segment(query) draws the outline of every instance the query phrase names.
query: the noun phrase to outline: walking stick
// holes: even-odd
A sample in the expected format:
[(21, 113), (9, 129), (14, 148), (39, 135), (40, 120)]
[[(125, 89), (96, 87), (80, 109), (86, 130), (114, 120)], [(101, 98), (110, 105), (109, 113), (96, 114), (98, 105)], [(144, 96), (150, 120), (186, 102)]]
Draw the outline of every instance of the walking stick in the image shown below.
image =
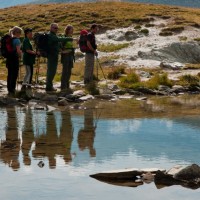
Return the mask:
[(39, 82), (39, 73), (40, 65), (39, 60), (40, 62), (39, 57), (37, 57), (37, 64), (35, 76), (35, 84), (38, 84)]
[(97, 56), (96, 58), (98, 65), (100, 68), (102, 72), (103, 76), (107, 83), (107, 80), (101, 65)]

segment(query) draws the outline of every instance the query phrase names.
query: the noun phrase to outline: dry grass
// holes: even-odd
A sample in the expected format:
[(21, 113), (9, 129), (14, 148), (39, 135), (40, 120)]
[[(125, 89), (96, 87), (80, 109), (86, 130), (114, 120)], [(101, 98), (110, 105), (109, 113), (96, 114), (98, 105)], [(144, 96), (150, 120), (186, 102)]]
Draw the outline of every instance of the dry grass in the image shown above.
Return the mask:
[(12, 26), (17, 25), (23, 28), (28, 27), (32, 27), (36, 31), (48, 31), (50, 23), (55, 22), (59, 24), (60, 28), (60, 33), (62, 33), (65, 26), (70, 23), (75, 27), (75, 33), (78, 34), (80, 30), (84, 28), (88, 28), (92, 23), (97, 23), (102, 25), (102, 31), (119, 27), (126, 27), (132, 24), (148, 23), (152, 21), (154, 16), (165, 18), (170, 16), (176, 18), (176, 24), (189, 24), (197, 26), (200, 20), (200, 10), (198, 9), (187, 8), (167, 6), (162, 5), (142, 4), (138, 3), (116, 2), (97, 2), (93, 3), (68, 3), (32, 5), (26, 5), (10, 7), (11, 8), (0, 9), (0, 36), (9, 30)]

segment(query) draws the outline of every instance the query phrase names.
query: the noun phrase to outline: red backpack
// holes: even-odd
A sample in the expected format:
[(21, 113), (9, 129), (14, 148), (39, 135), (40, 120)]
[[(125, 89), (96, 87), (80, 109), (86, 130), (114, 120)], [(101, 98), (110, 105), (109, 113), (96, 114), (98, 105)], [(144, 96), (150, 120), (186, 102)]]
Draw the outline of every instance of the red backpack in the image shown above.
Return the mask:
[(79, 41), (79, 45), (80, 51), (84, 53), (88, 51), (89, 51), (89, 49), (87, 45), (87, 39), (88, 31), (86, 30), (82, 30), (80, 33)]
[(17, 52), (14, 50), (12, 42), (14, 38), (11, 37), (11, 35), (7, 34), (5, 35), (1, 38), (1, 55), (5, 58), (9, 57), (8, 56), (13, 54)]

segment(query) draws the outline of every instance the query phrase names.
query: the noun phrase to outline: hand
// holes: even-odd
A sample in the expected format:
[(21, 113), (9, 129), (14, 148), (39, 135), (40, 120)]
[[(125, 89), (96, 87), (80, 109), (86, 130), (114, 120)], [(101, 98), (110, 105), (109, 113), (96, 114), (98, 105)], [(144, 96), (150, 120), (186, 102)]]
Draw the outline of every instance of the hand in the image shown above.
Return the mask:
[(95, 49), (94, 54), (97, 58), (98, 57), (98, 53)]

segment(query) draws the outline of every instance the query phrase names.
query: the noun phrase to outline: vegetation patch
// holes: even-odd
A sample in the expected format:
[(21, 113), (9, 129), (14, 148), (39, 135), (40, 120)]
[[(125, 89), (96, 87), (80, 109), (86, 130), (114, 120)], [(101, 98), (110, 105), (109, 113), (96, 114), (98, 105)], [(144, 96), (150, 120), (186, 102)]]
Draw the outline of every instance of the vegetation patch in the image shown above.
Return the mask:
[(102, 44), (98, 45), (98, 50), (104, 52), (114, 52), (120, 50), (124, 48), (126, 48), (130, 45), (128, 43), (118, 44), (114, 44), (108, 43), (110, 44)]
[(137, 84), (137, 86), (140, 82), (140, 78), (136, 73), (132, 73), (130, 74), (129, 74), (125, 77), (121, 77), (120, 79), (120, 83), (119, 85), (124, 88), (135, 88), (135, 84)]
[(180, 78), (179, 84), (185, 86), (199, 86), (200, 82), (200, 77), (198, 75), (196, 76), (188, 74), (186, 75), (184, 75), (178, 78)]
[(115, 80), (116, 80), (120, 78), (122, 74), (125, 74), (125, 67), (123, 66), (118, 66), (120, 67), (116, 67), (113, 69), (112, 67), (112, 71), (108, 72), (108, 76), (107, 74), (108, 79)]
[(144, 86), (151, 89), (157, 89), (159, 85), (163, 85), (171, 87), (173, 85), (172, 81), (168, 78), (168, 74), (166, 73), (162, 74), (155, 74), (152, 78), (151, 77), (148, 81), (144, 82)]

